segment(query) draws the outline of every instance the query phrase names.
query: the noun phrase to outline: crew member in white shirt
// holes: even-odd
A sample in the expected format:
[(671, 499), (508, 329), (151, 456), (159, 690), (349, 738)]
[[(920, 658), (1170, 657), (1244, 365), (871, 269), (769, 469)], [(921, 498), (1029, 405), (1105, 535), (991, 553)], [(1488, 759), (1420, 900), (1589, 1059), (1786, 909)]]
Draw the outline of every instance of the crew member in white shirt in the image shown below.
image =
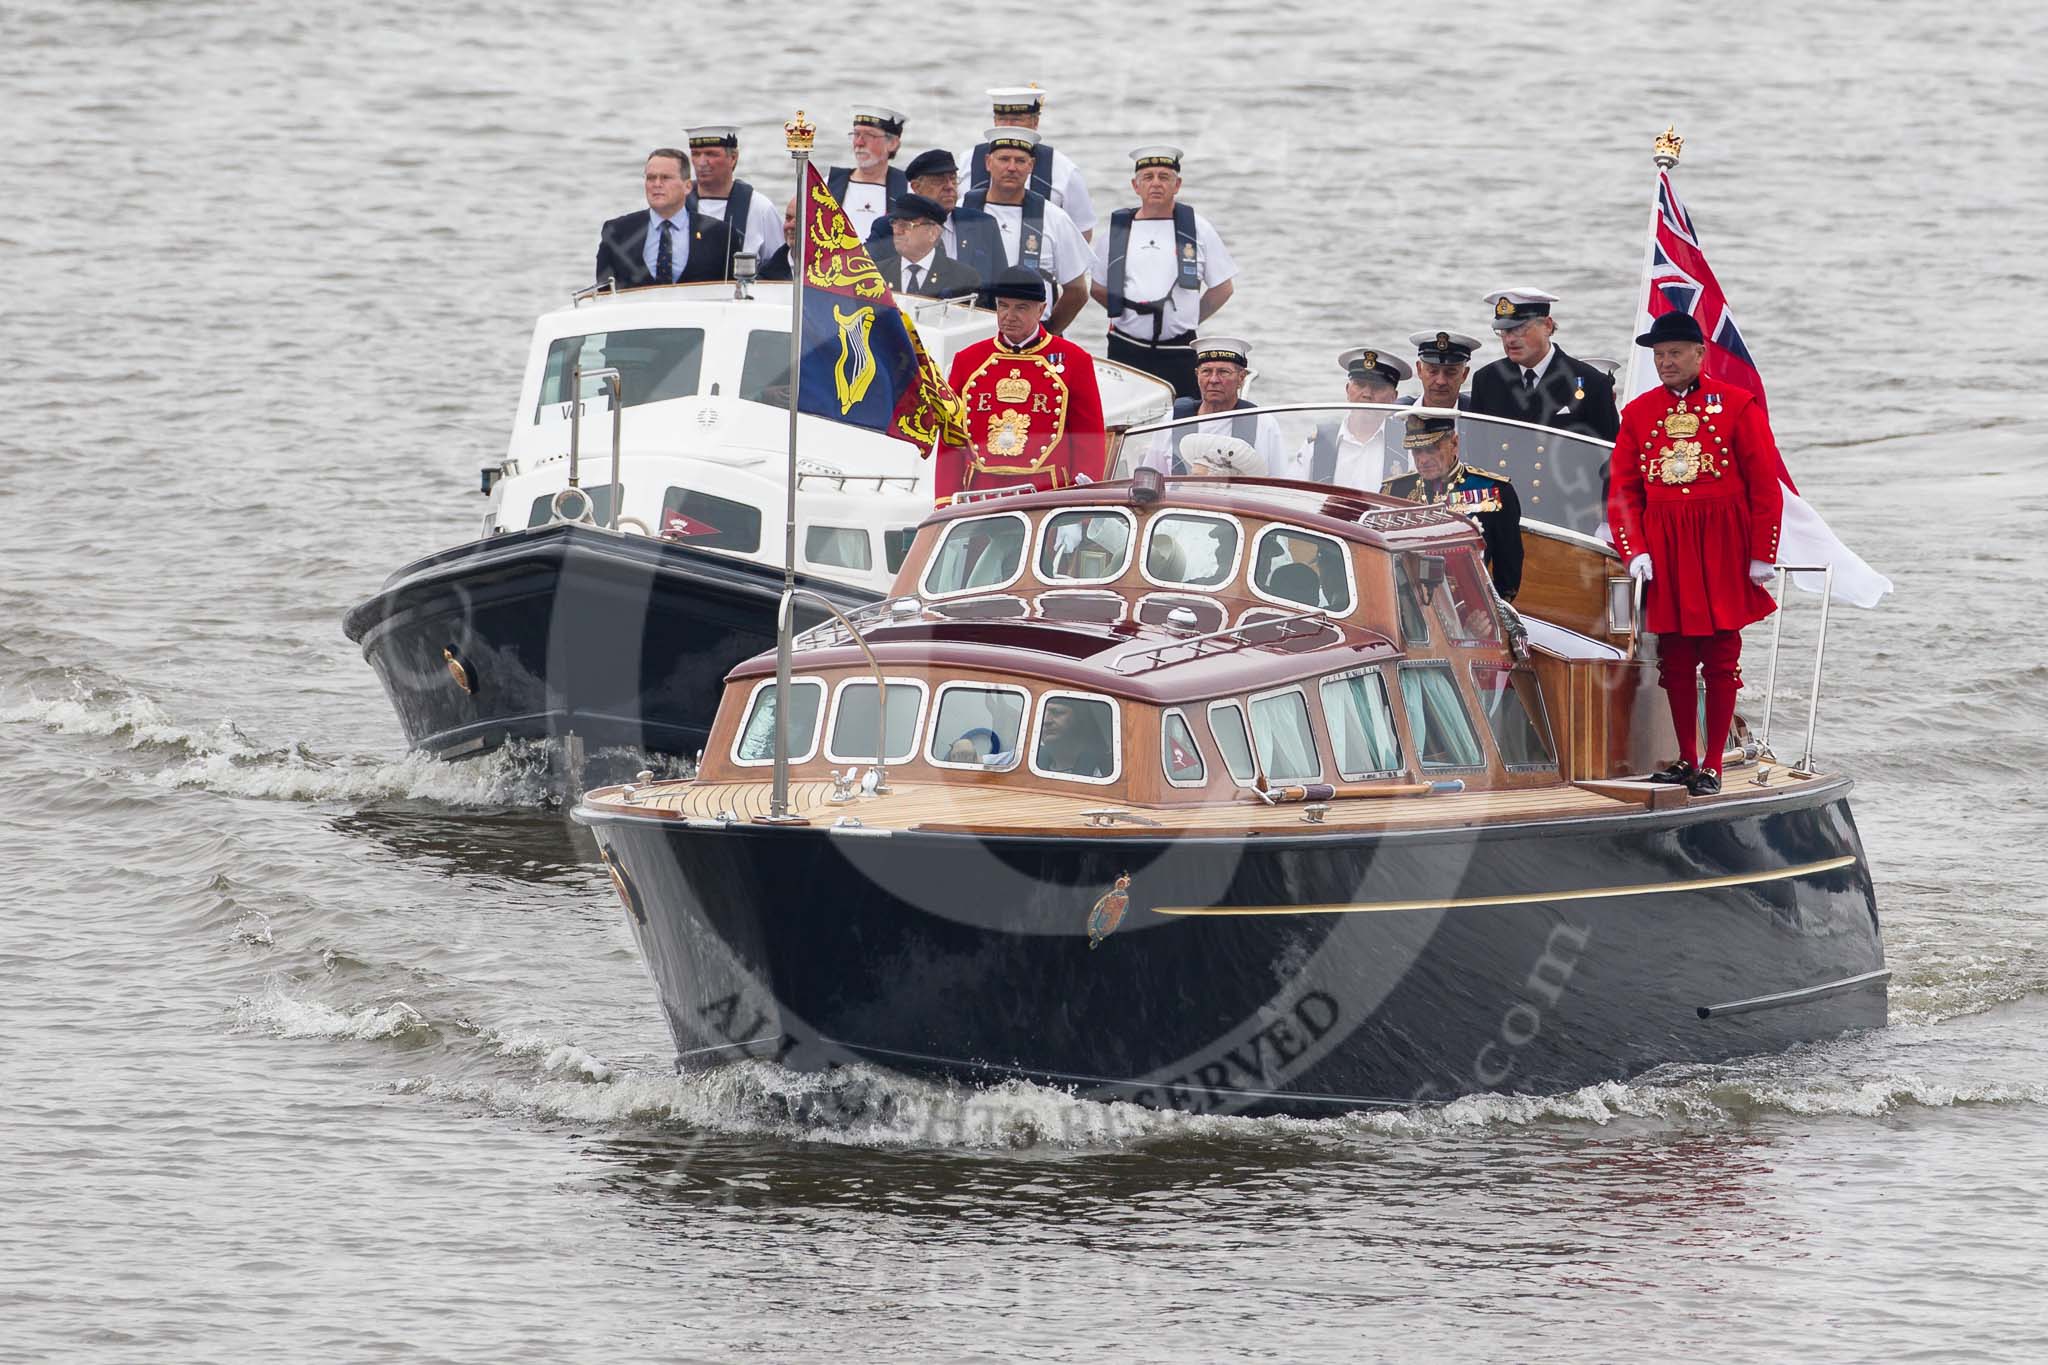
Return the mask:
[[(1085, 182), (1077, 165), (1064, 153), (1041, 139), (1034, 152), (1032, 188), (1065, 209), (1085, 238), (1092, 239), (1098, 221)], [(1038, 131), (1046, 92), (1033, 86), (993, 88), (987, 92), (992, 102), (992, 123), (999, 127), (1020, 127)], [(985, 187), (989, 178), (984, 158), (989, 149), (985, 142), (966, 157), (969, 190)]]
[(758, 261), (767, 261), (784, 242), (781, 217), (768, 197), (757, 193), (749, 183), (736, 179), (738, 155), (738, 128), (721, 124), (687, 129), (688, 143), (696, 185), (687, 201), (690, 210), (727, 222), (735, 252), (753, 253)]
[(1091, 294), (1109, 311), (1108, 358), (1165, 379), (1181, 398), (1198, 398), (1193, 343), (1197, 332), (1234, 292), (1235, 262), (1211, 222), (1177, 199), (1182, 185), (1180, 148), (1163, 146), (1140, 147), (1131, 153), (1135, 168), (1131, 184), (1140, 204), (1112, 212), (1108, 230), (1095, 240)]
[[(1389, 452), (1384, 427), (1388, 411), (1348, 411), (1341, 420), (1323, 421), (1297, 451), (1282, 476), (1309, 482), (1375, 492), (1388, 480), (1409, 471), (1410, 458)], [(1337, 359), (1346, 376), (1346, 398), (1351, 403), (1396, 404), (1399, 384), (1413, 376), (1412, 366), (1383, 347), (1362, 347), (1344, 351)]]
[(845, 211), (858, 237), (865, 242), (876, 219), (886, 212), (895, 199), (910, 188), (903, 170), (892, 163), (900, 149), (906, 116), (894, 110), (872, 105), (858, 108), (853, 112), (850, 138), (854, 167), (832, 166), (826, 174), (827, 187)]
[(1188, 438), (1199, 435), (1232, 436), (1254, 447), (1268, 472), (1288, 467), (1279, 425), (1270, 414), (1251, 411), (1255, 406), (1241, 397), (1249, 376), (1249, 343), (1236, 337), (1202, 336), (1194, 342), (1198, 399), (1176, 398), (1173, 410), (1174, 418), (1215, 414), (1214, 420), (1187, 423), (1157, 432), (1147, 452), (1132, 461), (1133, 467), (1150, 467), (1171, 475), (1188, 475), (1193, 463), (1181, 447)]
[(1045, 327), (1056, 335), (1064, 331), (1088, 300), (1089, 244), (1063, 209), (1029, 187), (1037, 134), (1026, 127), (1000, 127), (987, 130), (989, 185), (971, 192), (962, 200), (963, 206), (989, 213), (1001, 232), (1008, 265), (1030, 269), (1046, 281)]

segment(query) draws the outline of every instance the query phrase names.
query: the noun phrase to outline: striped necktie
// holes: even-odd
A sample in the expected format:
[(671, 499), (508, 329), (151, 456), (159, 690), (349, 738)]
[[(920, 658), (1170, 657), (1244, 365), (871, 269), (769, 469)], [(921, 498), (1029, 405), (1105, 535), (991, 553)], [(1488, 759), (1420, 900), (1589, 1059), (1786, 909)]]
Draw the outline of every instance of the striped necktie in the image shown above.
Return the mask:
[(660, 226), (660, 238), (656, 263), (655, 280), (657, 284), (671, 284), (675, 279), (672, 245), (673, 222), (664, 218)]

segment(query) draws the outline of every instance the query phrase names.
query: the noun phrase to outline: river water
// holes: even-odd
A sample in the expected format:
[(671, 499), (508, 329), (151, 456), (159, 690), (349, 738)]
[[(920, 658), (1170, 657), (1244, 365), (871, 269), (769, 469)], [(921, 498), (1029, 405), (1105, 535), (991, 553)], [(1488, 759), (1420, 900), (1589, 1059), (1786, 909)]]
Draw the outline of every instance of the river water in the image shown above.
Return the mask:
[[(2035, 1358), (2048, 1328), (2048, 1131), (2044, 591), (2048, 354), (2025, 339), (2039, 313), (2047, 15), (2039, 6), (1784, 5), (1721, 23), (1702, 10), (1187, 5), (1148, 13), (1060, 3), (968, 14), (886, 3), (839, 15), (708, 4), (609, 12), (554, 5), (6, 0), (0, 28), (0, 910), (0, 1356), (10, 1359), (981, 1358)], [(771, 132), (800, 104), (834, 130), (860, 97), (906, 109), (909, 148), (972, 139), (985, 85), (1035, 79), (1055, 91), (1045, 132), (1082, 162), (1103, 210), (1123, 202), (1122, 150), (1161, 138), (1187, 146), (1188, 195), (1224, 232), (1244, 272), (1222, 322), (1253, 340), (1267, 398), (1336, 397), (1335, 352), (1438, 326), (1484, 332), (1483, 291), (1524, 278), (1555, 290), (1568, 349), (1624, 353), (1659, 128), (1674, 120), (1691, 142), (1677, 177), (1770, 386), (1779, 438), (1810, 501), (1899, 587), (1879, 611), (1835, 613), (1819, 745), (1823, 764), (1853, 773), (1895, 973), (1891, 1028), (1784, 1055), (1580, 1091), (1317, 1122), (1153, 1115), (1018, 1086), (979, 1094), (856, 1071), (821, 1080), (759, 1066), (682, 1080), (612, 891), (527, 752), (451, 769), (414, 759), (338, 618), (397, 565), (473, 533), (476, 468), (501, 450), (532, 316), (587, 280), (596, 224), (638, 204), (639, 155), (695, 121), (739, 122), (760, 184), (787, 192)]]

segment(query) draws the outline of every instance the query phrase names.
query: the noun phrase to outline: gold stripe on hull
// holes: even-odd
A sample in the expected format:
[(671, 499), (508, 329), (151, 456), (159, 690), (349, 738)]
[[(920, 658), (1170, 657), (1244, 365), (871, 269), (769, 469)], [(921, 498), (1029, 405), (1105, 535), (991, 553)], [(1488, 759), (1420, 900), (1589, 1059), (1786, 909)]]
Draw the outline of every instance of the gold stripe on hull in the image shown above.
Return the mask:
[(1812, 863), (1764, 872), (1734, 874), (1693, 880), (1553, 891), (1543, 893), (1456, 898), (1441, 898), (1363, 903), (1266, 906), (1156, 907), (1155, 914), (1182, 916), (1235, 916), (1356, 913), (1497, 907), (1582, 900), (1620, 898), (1717, 889), (1807, 877), (1853, 865), (1858, 860), (1851, 854)]

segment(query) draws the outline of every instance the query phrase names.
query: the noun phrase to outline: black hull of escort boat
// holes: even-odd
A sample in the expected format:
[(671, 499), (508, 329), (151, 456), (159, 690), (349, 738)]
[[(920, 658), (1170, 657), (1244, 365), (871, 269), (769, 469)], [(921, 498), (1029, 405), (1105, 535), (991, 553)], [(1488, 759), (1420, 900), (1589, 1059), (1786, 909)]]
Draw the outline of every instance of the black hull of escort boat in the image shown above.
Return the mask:
[[(858, 1059), (905, 1072), (980, 1082), (1019, 1077), (1096, 1098), (1205, 1111), (1306, 1113), (1441, 1099), (1474, 1092), (1556, 1093), (1668, 1063), (1727, 1059), (1886, 1023), (1887, 981), (1874, 894), (1842, 780), (1817, 780), (1793, 793), (1597, 819), (1437, 831), (1243, 838), (1010, 837), (700, 824), (582, 808), (614, 872), (685, 1067), (765, 1055), (806, 1070)], [(1090, 910), (1127, 873), (1129, 908), (1112, 932), (1090, 947)]]
[[(410, 564), (344, 617), (344, 627), (383, 682), (411, 747), (451, 759), (480, 753), (511, 739), (578, 738), (589, 749), (624, 748), (650, 754), (694, 756), (712, 725), (726, 672), (739, 661), (774, 647), (781, 572), (686, 546), (572, 524), (558, 524), (482, 539)], [(799, 577), (799, 582), (849, 611), (876, 599), (855, 588)], [(821, 620), (822, 612), (798, 605), (798, 628)]]

